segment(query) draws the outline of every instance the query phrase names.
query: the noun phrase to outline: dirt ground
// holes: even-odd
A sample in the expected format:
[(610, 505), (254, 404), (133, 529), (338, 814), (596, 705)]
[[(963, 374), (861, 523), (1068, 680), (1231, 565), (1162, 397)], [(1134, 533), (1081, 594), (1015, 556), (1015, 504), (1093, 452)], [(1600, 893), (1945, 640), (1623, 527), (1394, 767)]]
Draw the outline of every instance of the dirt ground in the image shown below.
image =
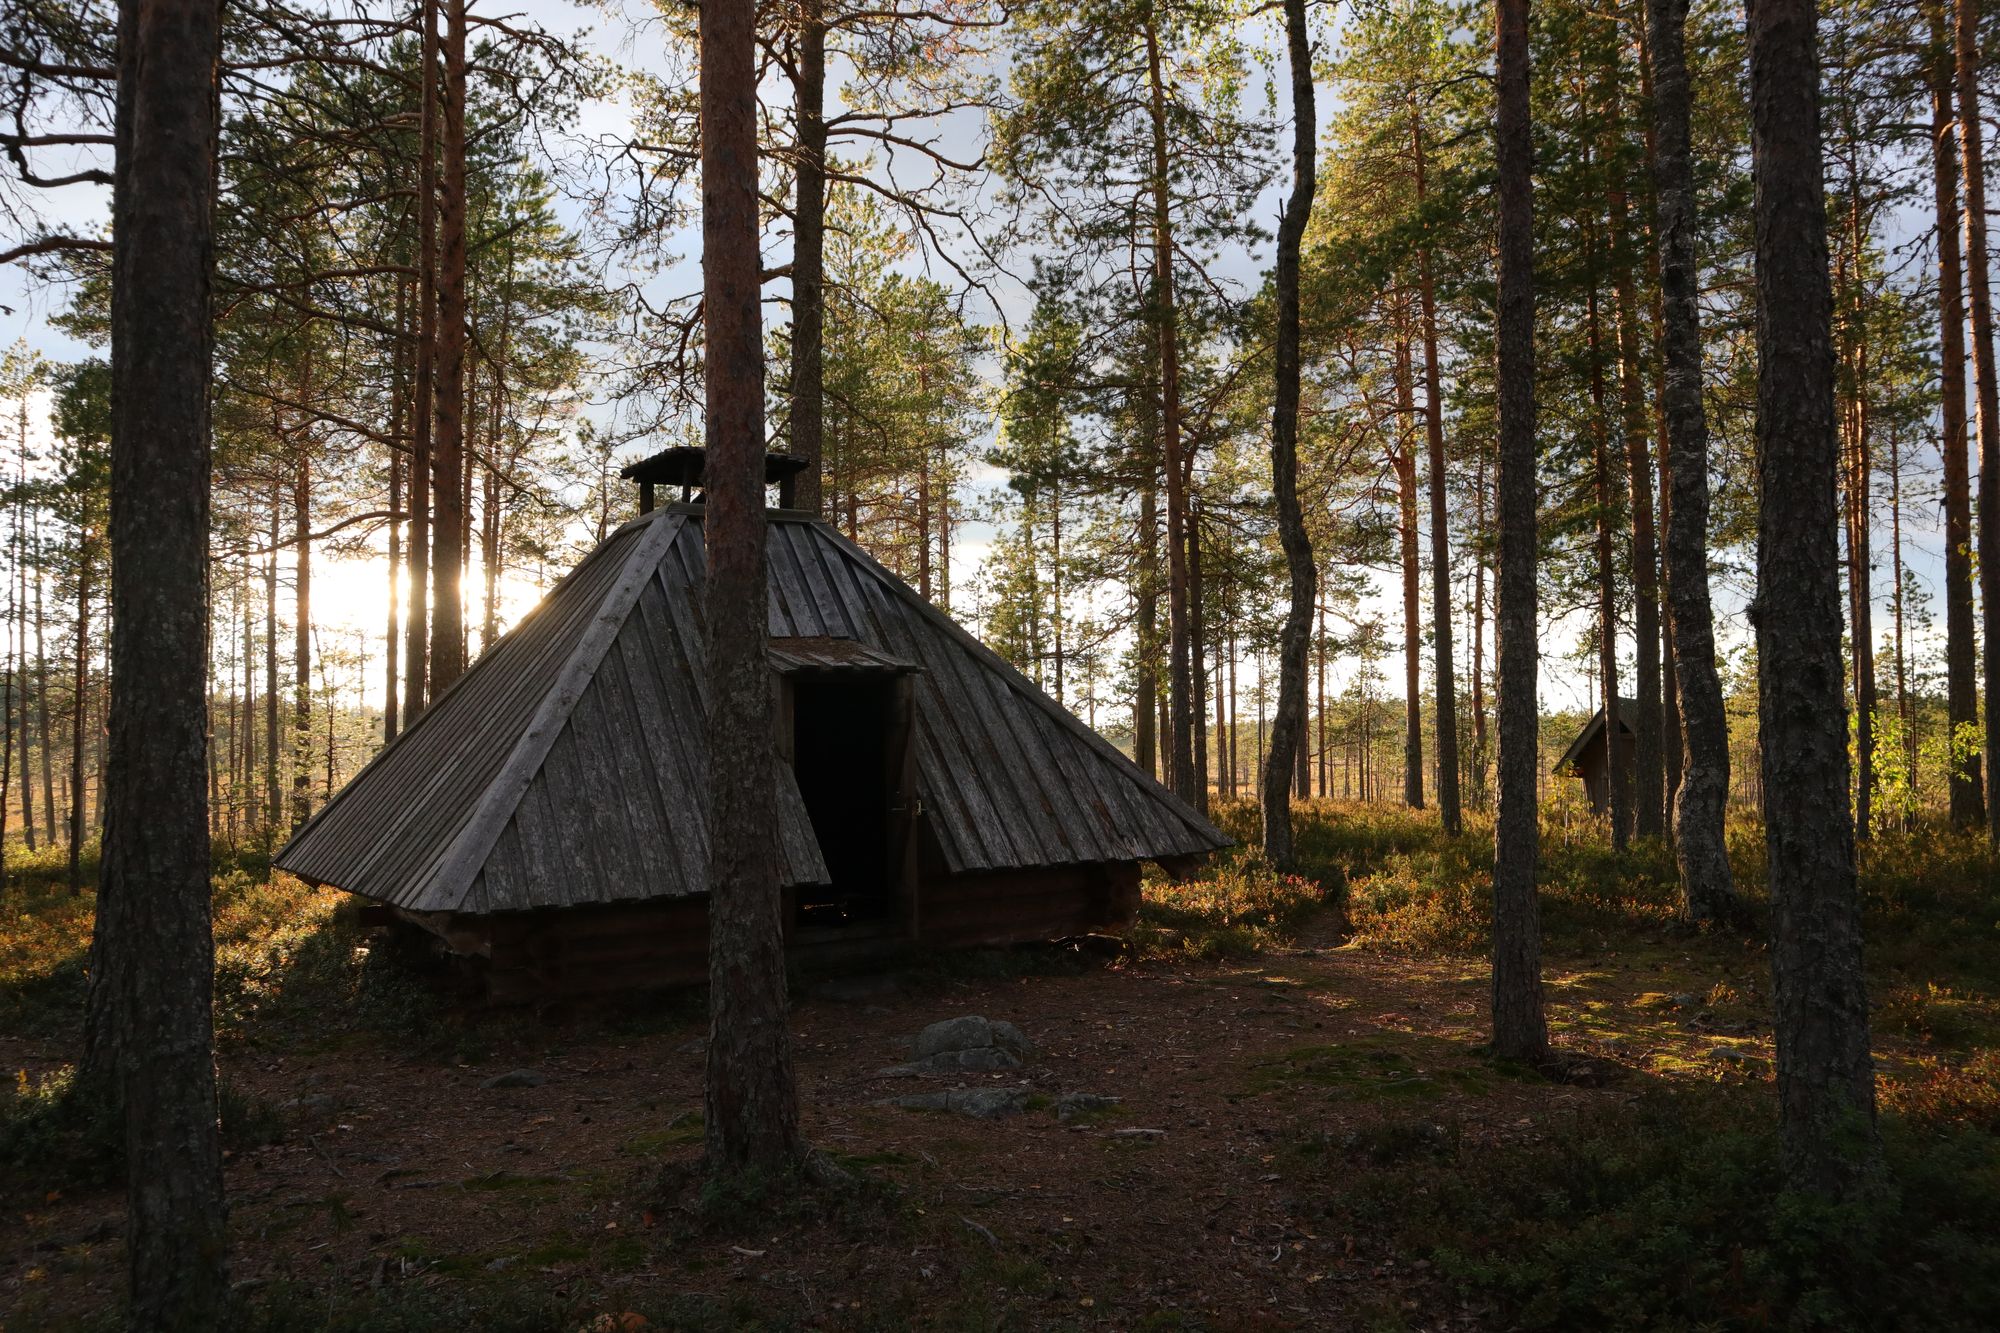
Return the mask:
[[(679, 1022), (487, 1020), (468, 1032), (475, 1059), (342, 1046), (316, 1053), (227, 1051), (223, 1071), (239, 1090), (282, 1109), (280, 1141), (231, 1155), (232, 1278), (249, 1295), (301, 1283), (330, 1303), (385, 1287), (435, 1294), (529, 1291), (564, 1298), (583, 1314), (637, 1312), (659, 1327), (964, 1328), (1484, 1328), (1492, 1313), (1460, 1303), (1420, 1260), (1343, 1229), (1283, 1165), (1304, 1138), (1339, 1145), (1384, 1117), (1435, 1118), (1474, 1145), (1559, 1132), (1565, 1111), (1628, 1096), (1643, 1079), (1768, 1080), (1768, 1029), (1725, 1016), (1764, 965), (1750, 953), (1734, 978), (1671, 956), (1596, 959), (1588, 972), (1550, 966), (1550, 1011), (1567, 1053), (1588, 1061), (1577, 1084), (1499, 1072), (1480, 1054), (1487, 973), (1478, 959), (1400, 959), (1320, 941), (1234, 965), (1116, 962), (1069, 975), (843, 982), (812, 990), (796, 1005), (794, 1034), (803, 1122), (810, 1141), (865, 1178), (894, 1185), (854, 1208), (784, 1210), (776, 1224), (696, 1227), (659, 1183), (664, 1169), (699, 1152), (703, 1022), (690, 1008)], [(8, 1201), (0, 1241), (0, 1325), (7, 1333), (61, 1326), (113, 1305), (121, 1275), (122, 1198), (97, 1192)], [(936, 1079), (885, 1078), (904, 1040), (935, 1020), (968, 1014), (1016, 1022), (1040, 1049), (1024, 1070)], [(1025, 1113), (992, 1122), (881, 1105), (885, 1098), (953, 1085), (1028, 1085), (1036, 1095)], [(1065, 1125), (1051, 1103), (1069, 1091), (1117, 1095), (1116, 1108)], [(0, 1038), (6, 1069), (46, 1067), (54, 1052)], [(514, 1069), (542, 1077), (535, 1086), (484, 1087)]]

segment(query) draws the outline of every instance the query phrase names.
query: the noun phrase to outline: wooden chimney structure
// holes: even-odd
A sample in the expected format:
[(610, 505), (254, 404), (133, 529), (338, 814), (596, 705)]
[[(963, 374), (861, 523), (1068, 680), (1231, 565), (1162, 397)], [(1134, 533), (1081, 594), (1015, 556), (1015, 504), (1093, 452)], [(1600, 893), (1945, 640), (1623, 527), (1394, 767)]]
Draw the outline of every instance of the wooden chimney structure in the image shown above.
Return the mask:
[[(684, 495), (619, 528), (293, 836), (275, 862), (300, 878), (370, 898), (472, 960), (494, 1000), (698, 982), (706, 977), (704, 559), (699, 450), (668, 450), (625, 471), (643, 487), (682, 486)], [(1141, 863), (1185, 869), (1229, 839), (913, 590), (817, 517), (781, 507), (768, 512), (769, 657), (777, 699), (777, 826), (759, 831), (777, 848), (790, 950), (798, 960), (833, 964), (889, 957), (914, 945), (957, 947), (1047, 939), (1127, 928), (1137, 912)], [(793, 461), (775, 455), (769, 480), (787, 489)]]

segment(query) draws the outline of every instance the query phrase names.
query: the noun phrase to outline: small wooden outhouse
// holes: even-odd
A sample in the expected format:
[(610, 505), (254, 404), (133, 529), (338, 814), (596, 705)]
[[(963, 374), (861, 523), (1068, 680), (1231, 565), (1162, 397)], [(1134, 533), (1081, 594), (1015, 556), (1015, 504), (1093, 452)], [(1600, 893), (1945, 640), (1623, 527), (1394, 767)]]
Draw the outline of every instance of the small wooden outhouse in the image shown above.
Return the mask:
[[(703, 505), (698, 494), (700, 450), (677, 450), (626, 470), (645, 487), (645, 513), (617, 530), (308, 822), (276, 857), (281, 869), (382, 904), (473, 964), (496, 1000), (698, 982), (706, 977), (707, 883)], [(1143, 862), (1185, 870), (1229, 839), (851, 541), (813, 515), (780, 507), (768, 511), (769, 657), (777, 701), (775, 825), (765, 830), (778, 860), (788, 944), (795, 959), (833, 963), (886, 957), (915, 945), (954, 947), (1049, 939), (1128, 928), (1136, 916)], [(680, 485), (684, 500), (653, 507), (655, 485)], [(781, 487), (796, 467), (777, 455), (768, 476)]]
[[(1604, 709), (1599, 707), (1554, 767), (1556, 774), (1575, 776), (1583, 781), (1593, 814), (1604, 815), (1609, 808), (1609, 772)], [(1629, 790), (1635, 774), (1635, 733), (1632, 723), (1638, 706), (1635, 700), (1620, 698), (1617, 704), (1618, 737), (1616, 755), (1625, 772)]]

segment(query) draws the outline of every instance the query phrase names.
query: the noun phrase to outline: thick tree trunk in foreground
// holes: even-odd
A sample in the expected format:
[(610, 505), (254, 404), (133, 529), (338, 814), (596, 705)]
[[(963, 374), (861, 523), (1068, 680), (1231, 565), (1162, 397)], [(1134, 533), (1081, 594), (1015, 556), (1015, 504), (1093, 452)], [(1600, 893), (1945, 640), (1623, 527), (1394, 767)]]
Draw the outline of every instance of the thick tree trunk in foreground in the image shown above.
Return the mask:
[[(1947, 712), (1953, 735), (1978, 725), (1977, 654), (1972, 566), (1972, 520), (1966, 410), (1964, 305), (1959, 196), (1959, 160), (1955, 134), (1954, 47), (1944, 19), (1947, 0), (1937, 0), (1930, 14), (1933, 61), (1931, 77), (1934, 199), (1938, 265), (1943, 484), (1944, 488)], [(1985, 820), (1981, 763), (1975, 754), (1952, 764), (1948, 779), (1950, 818), (1955, 828), (1973, 828)]]
[(821, 469), (823, 447), (825, 158), (828, 135), (824, 117), (826, 19), (823, 0), (800, 0), (796, 97), (797, 153), (795, 172), (790, 428), (790, 451), (808, 462), (798, 478), (793, 502), (800, 509), (817, 515), (823, 508)]
[(1748, 23), (1755, 202), (1758, 373), (1758, 595), (1754, 608), (1759, 664), (1759, 715), (1771, 899), (1777, 1069), (1785, 1166), (1793, 1187), (1833, 1197), (1849, 1197), (1880, 1172), (1849, 787), (1836, 486), (1838, 462), (1814, 0), (1753, 0)]
[(1543, 1056), (1548, 1042), (1540, 976), (1538, 873), (1537, 529), (1532, 181), (1529, 96), (1528, 0), (1497, 0), (1497, 174), (1499, 251), (1497, 328), (1499, 449), (1497, 482), (1498, 794), (1494, 883), (1492, 1003), (1495, 1053), (1505, 1057), (1533, 1059)]
[(467, 70), (467, 0), (446, 0), (439, 147), (441, 174), (438, 214), (436, 409), (432, 464), (435, 521), (431, 554), (433, 593), (429, 669), (432, 698), (452, 686), (465, 667), (463, 578), (465, 561), (465, 506), (463, 496), (466, 447), (465, 395), (467, 332), (467, 173), (465, 125)]
[(767, 602), (764, 496), (763, 360), (758, 230), (754, 0), (707, 0), (700, 12), (706, 423), (706, 505), (710, 904), (710, 1034), (706, 1076), (706, 1148), (712, 1172), (785, 1169), (801, 1156), (789, 1040), (781, 902), (771, 830), (775, 820), (772, 676), (766, 660)]
[(1737, 904), (1726, 848), (1724, 821), (1729, 779), (1727, 720), (1716, 666), (1706, 553), (1708, 518), (1708, 433), (1703, 402), (1693, 182), (1690, 155), (1690, 93), (1685, 61), (1685, 26), (1689, 0), (1648, 0), (1648, 18), (1653, 69), (1658, 252), (1662, 300), (1662, 351), (1665, 367), (1663, 406), (1674, 464), (1666, 541), (1668, 606), (1684, 738), (1683, 761), (1674, 807), (1674, 846), (1679, 867), (1684, 912), (1695, 921), (1734, 915)]
[(1277, 326), (1275, 344), (1275, 391), (1271, 453), (1278, 524), (1289, 576), (1289, 602), (1279, 641), (1279, 693), (1262, 788), (1264, 845), (1267, 857), (1281, 870), (1294, 863), (1290, 810), (1293, 780), (1303, 758), (1306, 741), (1306, 687), (1307, 655), (1316, 588), (1316, 566), (1297, 490), (1297, 442), (1300, 389), (1300, 251), (1316, 188), (1316, 112), (1305, 0), (1284, 0), (1292, 99), (1294, 185), (1280, 221), (1276, 266)]
[(112, 312), (112, 677), (107, 825), (93, 947), (93, 1031), (115, 1034), (113, 1085), (124, 1105), (129, 1186), (130, 1324), (140, 1330), (208, 1330), (224, 1322), (226, 1245), (211, 1012), (213, 964), (205, 774), (207, 548), (210, 480), (208, 397), (211, 353), (210, 286), (220, 10), (198, 0), (123, 0), (120, 21)]

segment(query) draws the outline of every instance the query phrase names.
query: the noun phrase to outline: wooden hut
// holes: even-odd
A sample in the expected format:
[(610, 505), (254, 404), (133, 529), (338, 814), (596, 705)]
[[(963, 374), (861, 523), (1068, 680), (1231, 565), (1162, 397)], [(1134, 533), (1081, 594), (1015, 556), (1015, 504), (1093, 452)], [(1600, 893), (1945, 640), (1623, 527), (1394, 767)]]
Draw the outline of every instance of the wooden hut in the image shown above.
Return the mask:
[[(1604, 815), (1609, 807), (1609, 773), (1604, 710), (1600, 706), (1554, 767), (1555, 773), (1575, 776), (1583, 781), (1593, 814)], [(1623, 766), (1629, 789), (1635, 774), (1635, 733), (1632, 722), (1637, 710), (1637, 701), (1620, 697), (1617, 707), (1618, 724), (1617, 761)]]
[[(696, 982), (707, 976), (702, 506), (697, 496), (653, 509), (654, 484), (699, 484), (700, 451), (669, 451), (626, 471), (645, 486), (645, 513), (617, 530), (296, 833), (275, 863), (299, 877), (369, 898), (471, 960), (494, 1000)], [(765, 831), (777, 854), (789, 948), (796, 959), (833, 964), (888, 956), (914, 945), (954, 947), (1048, 939), (1127, 928), (1136, 914), (1143, 861), (1185, 870), (1229, 839), (835, 529), (806, 512), (769, 510), (770, 659), (777, 699), (777, 824)], [(783, 487), (792, 465), (775, 455), (770, 478)]]

